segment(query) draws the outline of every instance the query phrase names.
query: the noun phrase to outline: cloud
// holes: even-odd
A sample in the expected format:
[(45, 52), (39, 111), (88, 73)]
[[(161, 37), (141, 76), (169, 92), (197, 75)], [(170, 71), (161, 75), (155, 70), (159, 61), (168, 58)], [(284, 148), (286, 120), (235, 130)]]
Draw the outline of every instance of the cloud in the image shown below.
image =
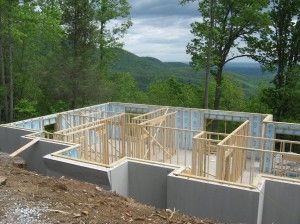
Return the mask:
[(190, 32), (190, 24), (200, 18), (196, 4), (188, 4), (183, 6), (179, 5), (178, 0), (129, 0), (129, 2), (132, 6), (131, 17), (134, 25), (130, 28), (122, 41), (125, 43), (124, 49), (129, 51), (139, 56), (149, 56), (157, 58), (162, 61), (181, 61), (185, 62), (190, 61), (190, 55), (186, 55), (186, 46), (194, 36)]

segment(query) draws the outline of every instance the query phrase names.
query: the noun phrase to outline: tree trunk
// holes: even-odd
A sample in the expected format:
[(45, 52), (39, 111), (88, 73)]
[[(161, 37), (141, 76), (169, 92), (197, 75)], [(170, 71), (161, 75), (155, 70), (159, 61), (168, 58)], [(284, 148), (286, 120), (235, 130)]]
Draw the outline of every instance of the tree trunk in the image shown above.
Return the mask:
[[(1, 35), (0, 38), (0, 52), (1, 70), (1, 77), (3, 89), (4, 89), (3, 94), (4, 113), (4, 121), (8, 122), (8, 107), (7, 96), (7, 92), (5, 76), (5, 67), (4, 58), (3, 43), (3, 39)], [(2, 7), (0, 10), (0, 35), (2, 32)]]
[(208, 48), (206, 66), (206, 72), (205, 83), (204, 102), (204, 109), (208, 109), (209, 97), (209, 84), (210, 78), (211, 60), (211, 53), (213, 36), (214, 20), (214, 10), (215, 0), (211, 0), (210, 11), (210, 34), (208, 44)]
[(12, 27), (12, 15), (11, 9), (12, 5), (10, 5), (10, 7), (8, 19), (8, 62), (9, 80), (9, 90), (10, 94), (9, 99), (9, 121), (12, 122), (14, 118), (14, 93), (13, 72), (13, 67), (12, 60), (13, 62), (12, 55), (12, 35), (11, 31)]
[(13, 73), (12, 56), (12, 49), (11, 36), (9, 36), (10, 40), (9, 41), (9, 69), (10, 85), (10, 112), (9, 121), (12, 122), (14, 117), (14, 94)]
[[(216, 77), (216, 88), (215, 92), (214, 107), (213, 109), (215, 110), (219, 110), (220, 105), (220, 101), (222, 92), (221, 89), (222, 77), (222, 73), (224, 64), (220, 64), (222, 65), (219, 65), (217, 70)], [(214, 120), (212, 124), (212, 132), (217, 132), (218, 128), (218, 120)]]
[(215, 110), (219, 110), (220, 105), (221, 91), (222, 76), (223, 66), (225, 65), (221, 64), (223, 65), (219, 65), (217, 70), (216, 77), (216, 87), (214, 103), (214, 107), (213, 109)]

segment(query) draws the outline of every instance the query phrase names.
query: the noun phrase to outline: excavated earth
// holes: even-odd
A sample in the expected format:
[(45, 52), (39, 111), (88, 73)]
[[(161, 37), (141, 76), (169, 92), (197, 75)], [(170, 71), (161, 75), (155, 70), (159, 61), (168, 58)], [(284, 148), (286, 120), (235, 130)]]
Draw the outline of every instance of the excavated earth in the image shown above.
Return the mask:
[(123, 197), (115, 193), (101, 189), (99, 186), (92, 184), (69, 179), (63, 177), (59, 179), (40, 175), (26, 170), (26, 163), (20, 158), (11, 158), (8, 154), (0, 152), (0, 224), (10, 224), (59, 223), (159, 223), (191, 223), (214, 224), (219, 222), (216, 221), (188, 216), (179, 213), (181, 211), (159, 209), (146, 205), (141, 204), (130, 198)]

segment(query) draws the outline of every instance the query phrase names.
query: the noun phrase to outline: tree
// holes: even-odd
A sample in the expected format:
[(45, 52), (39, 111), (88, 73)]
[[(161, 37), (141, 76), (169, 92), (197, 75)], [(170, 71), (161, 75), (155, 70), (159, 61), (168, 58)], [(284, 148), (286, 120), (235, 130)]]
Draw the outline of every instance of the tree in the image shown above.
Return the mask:
[(204, 100), (204, 109), (208, 109), (209, 101), (209, 87), (210, 77), (211, 59), (211, 55), (212, 47), (213, 35), (215, 15), (215, 9), (214, 11), (215, 5), (215, 0), (211, 0), (210, 3), (210, 34), (208, 38), (207, 54), (206, 67), (205, 83)]
[(150, 84), (148, 92), (149, 103), (152, 104), (164, 105), (173, 106), (187, 107), (200, 108), (202, 102), (199, 102), (198, 97), (203, 92), (201, 88), (195, 85), (188, 85), (178, 82), (174, 76), (166, 80), (157, 80)]
[[(112, 58), (113, 48), (122, 46), (119, 40), (126, 31), (131, 25), (131, 21), (128, 17), (129, 15), (130, 6), (126, 0), (85, 0), (81, 1), (75, 0), (60, 1), (63, 12), (63, 24), (65, 28), (67, 36), (61, 58), (65, 58), (65, 63), (61, 64), (61, 78), (67, 81), (65, 87), (67, 95), (71, 100), (71, 106), (73, 109), (78, 106), (87, 104), (94, 92), (98, 93), (98, 99), (93, 99), (99, 103), (101, 93), (102, 79), (107, 72), (105, 67)], [(127, 18), (121, 25), (116, 24), (112, 25), (112, 21), (120, 18)]]
[(240, 83), (232, 78), (225, 76), (222, 82), (222, 88), (223, 92), (222, 96), (220, 100), (220, 109), (224, 110), (237, 111), (241, 110), (242, 107), (243, 109), (244, 98), (244, 94)]
[(1, 40), (0, 38), (1, 44), (0, 48), (1, 54), (1, 71), (3, 94), (3, 100), (5, 115), (5, 120), (10, 121), (14, 120), (13, 119), (14, 93), (14, 87), (13, 68), (12, 47), (14, 39), (13, 28), (13, 23), (15, 14), (14, 13), (15, 8), (18, 6), (18, 1), (1, 1), (0, 6), (1, 22), (0, 26), (1, 26), (0, 32)]
[[(228, 62), (237, 58), (244, 57), (253, 57), (256, 55), (250, 54), (253, 52), (247, 52), (245, 48), (241, 47), (241, 42), (247, 45), (248, 39), (249, 36), (255, 38), (255, 35), (268, 28), (269, 22), (267, 13), (262, 10), (268, 6), (268, 0), (241, 0), (237, 1), (229, 0), (216, 0), (214, 10), (215, 10), (211, 58), (211, 66), (215, 70), (211, 72), (215, 76), (216, 82), (216, 86), (213, 109), (217, 110), (220, 106), (222, 77), (224, 65)], [(211, 36), (210, 11), (211, 0), (203, 0), (199, 2), (199, 11), (203, 17), (200, 22), (197, 21), (191, 24), (191, 32), (196, 36), (187, 46), (187, 53), (192, 54), (192, 65), (197, 69), (205, 68), (208, 48), (207, 44)], [(181, 0), (180, 3), (183, 4), (196, 1), (197, 0)]]
[(131, 19), (129, 18), (130, 12), (131, 7), (127, 0), (95, 0), (91, 2), (96, 10), (96, 16), (95, 18), (99, 26), (97, 41), (99, 48), (100, 67), (100, 71), (105, 71), (106, 67), (111, 60), (114, 52), (116, 52), (112, 49), (118, 48), (122, 48), (123, 44), (120, 40), (132, 25)]
[(258, 42), (254, 46), (257, 52), (263, 60), (259, 61), (266, 69), (276, 71), (276, 75), (272, 83), (275, 86), (264, 89), (264, 97), (262, 97), (263, 102), (267, 104), (272, 111), (276, 120), (280, 121), (298, 117), (300, 105), (299, 106), (298, 88), (300, 80), (299, 74), (300, 70), (299, 61), (300, 63), (300, 0), (271, 0), (269, 15), (272, 21), (272, 26), (271, 33), (265, 36)]
[(111, 73), (109, 79), (108, 79), (111, 86), (110, 101), (124, 102), (133, 103), (144, 103), (147, 101), (147, 97), (145, 93), (141, 92), (138, 87), (137, 83), (133, 76), (129, 73)]
[[(13, 1), (4, 0), (0, 2), (0, 40), (1, 80), (2, 106), (1, 111), (4, 111), (4, 121), (13, 121), (14, 117), (15, 107), (23, 98), (33, 102), (37, 99), (33, 99), (39, 91), (37, 80), (37, 77), (33, 75), (38, 74), (37, 69), (39, 67), (48, 51), (44, 48), (49, 46), (47, 40), (48, 33), (51, 38), (55, 36), (56, 30), (60, 30), (59, 23), (52, 19), (50, 14), (45, 15), (44, 6), (52, 0), (42, 0), (36, 1), (32, 0), (22, 1), (13, 0)], [(37, 91), (32, 91), (33, 89), (37, 89)]]
[(267, 83), (262, 81), (257, 85), (255, 92), (256, 94), (252, 96), (249, 97), (244, 104), (242, 110), (247, 112), (258, 113), (268, 114), (272, 112), (270, 110), (269, 112), (268, 105), (267, 107), (266, 103), (262, 102), (262, 98), (264, 97), (264, 89), (266, 89)]

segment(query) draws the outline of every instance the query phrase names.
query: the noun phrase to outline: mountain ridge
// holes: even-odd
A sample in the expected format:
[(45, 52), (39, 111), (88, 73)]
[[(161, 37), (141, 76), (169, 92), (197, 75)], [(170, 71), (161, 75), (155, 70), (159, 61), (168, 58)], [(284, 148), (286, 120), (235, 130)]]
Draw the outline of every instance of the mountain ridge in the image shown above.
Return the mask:
[[(123, 49), (116, 49), (117, 58), (111, 65), (111, 70), (114, 72), (129, 72), (135, 79), (140, 89), (146, 91), (150, 83), (159, 80), (165, 80), (171, 77), (175, 77), (177, 81), (186, 84), (203, 85), (204, 81), (204, 70), (197, 72), (188, 64), (183, 62), (163, 62), (153, 57), (141, 57), (134, 54)], [(225, 76), (233, 78), (241, 82), (245, 95), (254, 95), (256, 88), (260, 81), (270, 83), (274, 76), (269, 72), (263, 72), (258, 63), (246, 62), (245, 63), (241, 62), (235, 63), (234, 62), (225, 66), (224, 69)]]

